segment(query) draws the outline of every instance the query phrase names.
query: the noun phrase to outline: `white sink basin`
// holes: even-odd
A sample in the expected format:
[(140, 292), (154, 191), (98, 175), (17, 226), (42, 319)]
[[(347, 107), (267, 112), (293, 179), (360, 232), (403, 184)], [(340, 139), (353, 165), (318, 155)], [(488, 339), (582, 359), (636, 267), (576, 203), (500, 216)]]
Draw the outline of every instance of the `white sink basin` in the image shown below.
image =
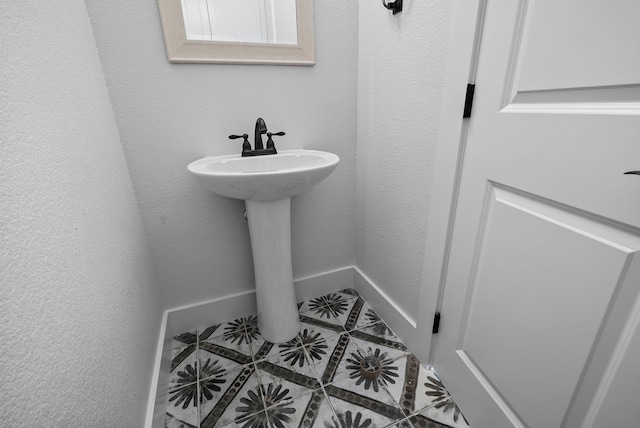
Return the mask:
[(243, 158), (240, 154), (206, 157), (188, 164), (188, 168), (205, 188), (214, 193), (231, 198), (245, 200), (252, 246), (258, 315), (258, 324), (260, 332), (265, 339), (273, 343), (286, 343), (295, 337), (301, 328), (293, 283), (291, 252), (290, 197), (303, 192), (325, 179), (337, 166), (340, 157), (332, 153), (308, 150), (282, 150), (277, 154)]
[(188, 170), (196, 176), (200, 183), (208, 190), (219, 195), (242, 200), (261, 201), (271, 201), (287, 198), (303, 192), (325, 179), (335, 168), (339, 161), (339, 157), (332, 153), (318, 151), (298, 149), (299, 150), (283, 150), (274, 155), (267, 155), (251, 157), (243, 157), (239, 154), (206, 157), (193, 162), (188, 165)]

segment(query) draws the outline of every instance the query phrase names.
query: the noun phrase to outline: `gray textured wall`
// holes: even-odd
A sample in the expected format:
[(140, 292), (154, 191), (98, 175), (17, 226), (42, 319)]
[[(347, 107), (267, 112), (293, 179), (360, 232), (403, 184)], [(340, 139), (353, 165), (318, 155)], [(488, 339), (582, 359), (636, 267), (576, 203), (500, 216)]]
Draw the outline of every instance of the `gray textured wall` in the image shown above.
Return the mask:
[(439, 120), (448, 42), (451, 2), (444, 0), (429, 1), (404, 1), (404, 11), (394, 16), (377, 2), (360, 1), (359, 16), (358, 113), (357, 131), (358, 137), (357, 209), (357, 266), (364, 272), (413, 318), (417, 316), (433, 175), (435, 169)]
[(44, 2), (31, 1), (3, 2), (0, 6), (1, 55), (0, 64), (0, 263), (0, 370), (3, 379), (0, 388), (0, 419), (5, 427), (129, 427), (142, 426), (161, 318), (160, 303), (151, 278), (150, 263), (142, 227), (84, 2), (79, 0)]

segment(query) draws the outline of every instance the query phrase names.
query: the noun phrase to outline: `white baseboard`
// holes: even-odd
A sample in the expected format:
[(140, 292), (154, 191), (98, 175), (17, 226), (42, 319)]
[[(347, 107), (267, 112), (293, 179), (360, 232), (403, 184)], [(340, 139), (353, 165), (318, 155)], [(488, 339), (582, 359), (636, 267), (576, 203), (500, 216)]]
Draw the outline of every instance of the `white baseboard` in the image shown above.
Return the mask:
[(353, 266), (342, 268), (294, 280), (294, 284), (296, 295), (298, 302), (325, 295), (330, 293), (348, 288), (354, 288), (353, 275)]
[(168, 320), (177, 334), (202, 330), (210, 326), (257, 313), (256, 302), (255, 289), (197, 303), (175, 308), (168, 310)]
[(353, 269), (354, 283), (354, 287), (372, 307), (385, 322), (408, 347), (412, 349), (417, 339), (416, 321), (399, 307), (388, 295), (358, 268), (354, 266)]
[[(174, 331), (179, 333), (204, 329), (209, 326), (257, 313), (255, 290), (256, 289), (225, 296), (207, 301), (175, 308), (168, 311), (168, 319)], [(301, 301), (320, 296), (346, 288), (353, 288), (353, 267), (346, 267), (294, 280), (294, 285), (297, 301)]]
[(148, 401), (145, 423), (145, 428), (161, 428), (165, 426), (165, 410), (168, 397), (168, 384), (171, 361), (172, 342), (174, 335), (168, 316), (169, 311), (165, 311), (163, 315), (159, 336)]
[[(164, 418), (168, 392), (168, 382), (171, 360), (171, 342), (175, 334), (207, 328), (206, 327), (256, 313), (255, 289), (193, 304), (167, 310), (164, 315), (159, 338), (147, 412), (145, 428), (164, 428)], [(416, 321), (402, 310), (383, 290), (354, 265), (294, 280), (297, 300), (301, 301), (320, 296), (347, 288), (353, 288), (358, 291), (388, 325), (411, 349), (416, 337)]]

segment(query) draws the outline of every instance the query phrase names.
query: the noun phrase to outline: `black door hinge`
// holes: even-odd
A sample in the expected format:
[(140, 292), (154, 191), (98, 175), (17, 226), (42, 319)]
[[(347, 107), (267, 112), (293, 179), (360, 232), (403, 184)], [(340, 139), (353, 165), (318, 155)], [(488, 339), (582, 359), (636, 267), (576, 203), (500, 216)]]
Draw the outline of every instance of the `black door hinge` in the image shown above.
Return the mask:
[(437, 334), (439, 331), (439, 327), (441, 315), (440, 312), (436, 312), (434, 316), (433, 328), (432, 329), (432, 334)]
[(463, 114), (463, 118), (469, 118), (471, 114), (472, 107), (475, 88), (475, 84), (468, 84), (467, 86), (465, 98), (465, 102)]

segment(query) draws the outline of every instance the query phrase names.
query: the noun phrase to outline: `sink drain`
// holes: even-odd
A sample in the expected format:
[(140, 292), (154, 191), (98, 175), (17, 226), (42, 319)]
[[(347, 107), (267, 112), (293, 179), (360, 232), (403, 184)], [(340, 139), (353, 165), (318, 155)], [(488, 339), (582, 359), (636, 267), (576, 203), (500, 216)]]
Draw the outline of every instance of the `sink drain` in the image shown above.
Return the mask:
[(371, 356), (364, 356), (360, 362), (360, 373), (362, 377), (366, 379), (373, 380), (377, 379), (380, 374), (381, 370), (381, 366), (380, 362), (377, 357)]

